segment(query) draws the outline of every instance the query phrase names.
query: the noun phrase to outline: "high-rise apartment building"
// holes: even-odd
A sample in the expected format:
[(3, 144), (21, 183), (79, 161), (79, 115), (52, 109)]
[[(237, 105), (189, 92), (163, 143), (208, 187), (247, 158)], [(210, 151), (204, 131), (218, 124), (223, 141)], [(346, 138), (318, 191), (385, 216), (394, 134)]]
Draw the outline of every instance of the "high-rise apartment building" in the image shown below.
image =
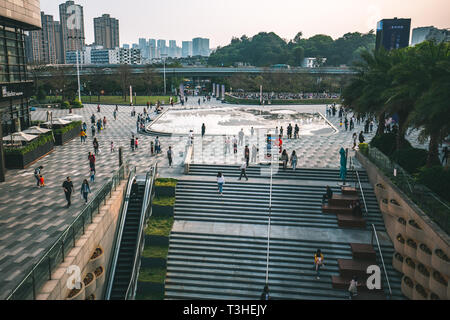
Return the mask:
[(95, 44), (103, 46), (106, 49), (113, 49), (119, 47), (120, 43), (119, 34), (119, 20), (111, 17), (109, 14), (104, 14), (100, 17), (94, 18), (94, 26)]
[(192, 41), (183, 41), (182, 44), (182, 56), (183, 58), (190, 57), (193, 55), (193, 45)]
[(85, 43), (84, 16), (83, 12), (83, 8), (81, 5), (77, 5), (74, 1), (67, 1), (64, 3), (60, 4), (59, 8), (61, 28), (62, 48), (64, 59), (67, 51), (80, 51), (84, 49)]
[(210, 40), (206, 38), (195, 38), (192, 40), (193, 46), (193, 56), (209, 56), (210, 54), (210, 47), (209, 49), (210, 44)]
[(53, 16), (47, 15), (43, 12), (41, 12), (42, 29), (37, 31), (31, 31), (29, 35), (29, 48), (31, 57), (31, 61), (36, 63), (55, 64), (63, 63), (64, 60), (61, 53), (62, 49), (61, 36), (61, 27), (59, 22), (53, 20)]
[(377, 26), (376, 43), (376, 51), (382, 47), (388, 50), (403, 48), (409, 46), (410, 33), (411, 25), (411, 19), (399, 19), (396, 18), (392, 19), (384, 19), (378, 22)]
[(419, 27), (412, 30), (412, 35), (411, 46), (414, 46), (424, 41), (432, 40), (438, 42), (438, 43), (442, 42), (446, 42), (450, 41), (450, 29), (439, 29), (432, 26), (427, 27)]

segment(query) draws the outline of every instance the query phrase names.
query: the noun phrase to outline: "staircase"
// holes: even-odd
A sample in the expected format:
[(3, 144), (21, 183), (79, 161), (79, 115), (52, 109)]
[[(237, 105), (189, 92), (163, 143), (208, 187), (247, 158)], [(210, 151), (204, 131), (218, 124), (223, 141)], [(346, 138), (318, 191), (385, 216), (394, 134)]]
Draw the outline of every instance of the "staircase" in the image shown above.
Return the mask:
[(131, 278), (134, 261), (134, 256), (135, 256), (139, 225), (145, 189), (145, 185), (139, 185), (137, 196), (134, 198), (130, 198), (128, 205), (128, 209), (126, 213), (125, 223), (122, 237), (120, 245), (119, 253), (116, 267), (111, 292), (110, 300), (124, 300), (129, 283)]

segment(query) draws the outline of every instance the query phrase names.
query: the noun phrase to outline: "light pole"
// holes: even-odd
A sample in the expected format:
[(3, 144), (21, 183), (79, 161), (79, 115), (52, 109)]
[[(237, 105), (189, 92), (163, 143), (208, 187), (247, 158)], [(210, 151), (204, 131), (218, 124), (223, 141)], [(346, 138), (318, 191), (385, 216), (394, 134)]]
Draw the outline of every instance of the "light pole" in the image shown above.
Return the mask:
[(164, 95), (166, 95), (166, 66), (165, 61), (166, 63), (166, 56), (167, 58), (168, 54), (161, 54), (161, 58), (163, 59), (164, 67)]

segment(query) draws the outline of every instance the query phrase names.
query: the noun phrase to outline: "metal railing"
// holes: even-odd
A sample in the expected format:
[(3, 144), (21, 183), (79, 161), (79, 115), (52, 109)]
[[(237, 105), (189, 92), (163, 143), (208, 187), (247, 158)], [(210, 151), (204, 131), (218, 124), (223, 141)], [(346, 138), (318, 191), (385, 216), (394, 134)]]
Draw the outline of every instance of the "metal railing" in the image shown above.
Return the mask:
[(419, 207), (448, 234), (450, 234), (450, 205), (425, 186), (418, 183), (416, 179), (409, 174), (401, 167), (390, 159), (375, 147), (370, 147), (365, 155), (373, 163), (410, 199)]
[(111, 294), (113, 282), (114, 281), (115, 271), (119, 254), (121, 239), (122, 241), (123, 230), (125, 225), (126, 215), (128, 208), (129, 201), (129, 197), (131, 193), (132, 183), (136, 176), (136, 167), (134, 166), (130, 171), (127, 187), (124, 190), (124, 199), (120, 215), (116, 234), (117, 234), (112, 251), (113, 254), (111, 258), (110, 266), (110, 270), (107, 279), (108, 279), (106, 291), (105, 296), (105, 300), (109, 300)]
[(139, 278), (140, 262), (141, 262), (140, 258), (145, 246), (145, 224), (147, 220), (151, 215), (152, 209), (152, 198), (154, 187), (155, 180), (157, 175), (157, 162), (146, 175), (146, 183), (144, 196), (139, 227), (138, 232), (138, 243), (136, 246), (134, 261), (132, 271), (132, 275), (130, 279), (129, 284), (125, 296), (125, 300), (134, 300), (136, 294), (138, 278)]
[(59, 264), (64, 262), (66, 256), (75, 245), (76, 241), (80, 236), (84, 235), (88, 225), (92, 223), (95, 215), (99, 213), (101, 206), (105, 204), (122, 180), (126, 179), (128, 174), (128, 163), (124, 163), (113, 176), (95, 195), (83, 210), (55, 242), (54, 244), (31, 269), (24, 278), (12, 291), (6, 300), (35, 300), (39, 290), (47, 281), (52, 280), (52, 273)]
[(389, 298), (393, 297), (392, 296), (392, 291), (390, 283), (388, 274), (386, 270), (386, 269), (382, 252), (378, 237), (376, 228), (374, 224), (372, 224), (372, 246), (374, 245), (373, 240), (375, 236), (375, 238), (377, 243), (378, 249), (380, 256), (383, 268), (386, 278), (388, 286), (389, 292)]
[(350, 163), (351, 169), (355, 172), (357, 180), (355, 183), (355, 184), (360, 186), (359, 187), (363, 201), (365, 209), (366, 215), (367, 216), (369, 215), (368, 211), (367, 204), (361, 182), (358, 170), (354, 167), (353, 159), (354, 158), (350, 157)]

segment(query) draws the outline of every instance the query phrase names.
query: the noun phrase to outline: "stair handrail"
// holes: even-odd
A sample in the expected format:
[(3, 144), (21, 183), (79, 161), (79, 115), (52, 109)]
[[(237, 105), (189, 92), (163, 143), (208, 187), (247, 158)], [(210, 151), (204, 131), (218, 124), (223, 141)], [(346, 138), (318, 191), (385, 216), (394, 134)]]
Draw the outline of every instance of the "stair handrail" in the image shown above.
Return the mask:
[[(358, 170), (355, 169), (353, 165), (353, 170), (355, 171), (357, 179), (357, 183), (359, 184), (359, 189), (360, 187), (361, 194), (363, 201), (366, 213), (366, 216), (368, 216), (368, 210), (366, 201), (364, 193), (361, 182)], [(353, 164), (352, 157), (350, 157), (351, 160), (350, 160), (352, 164)]]
[(140, 263), (140, 259), (145, 243), (145, 226), (144, 226), (148, 216), (148, 212), (151, 212), (151, 208), (153, 189), (157, 171), (157, 163), (150, 170), (146, 175), (146, 182), (143, 202), (138, 232), (138, 242), (136, 248), (132, 271), (132, 275), (129, 282), (125, 296), (125, 300), (129, 299), (134, 300), (136, 292), (137, 286), (137, 280), (139, 275)]
[(108, 281), (105, 296), (105, 300), (110, 300), (110, 297), (114, 280), (118, 257), (125, 223), (126, 215), (128, 208), (129, 200), (131, 192), (132, 183), (136, 177), (136, 166), (133, 166), (130, 170), (129, 178), (127, 184), (125, 196), (121, 212), (117, 229), (117, 234), (115, 242), (112, 250), (113, 254), (109, 269), (110, 269)]
[(375, 237), (380, 255), (381, 260), (383, 268), (386, 278), (388, 285), (390, 297), (392, 297), (392, 291), (389, 279), (388, 273), (387, 273), (381, 248), (377, 234), (377, 232), (376, 228), (374, 224), (372, 224), (372, 247), (373, 245), (373, 239), (375, 235)]

